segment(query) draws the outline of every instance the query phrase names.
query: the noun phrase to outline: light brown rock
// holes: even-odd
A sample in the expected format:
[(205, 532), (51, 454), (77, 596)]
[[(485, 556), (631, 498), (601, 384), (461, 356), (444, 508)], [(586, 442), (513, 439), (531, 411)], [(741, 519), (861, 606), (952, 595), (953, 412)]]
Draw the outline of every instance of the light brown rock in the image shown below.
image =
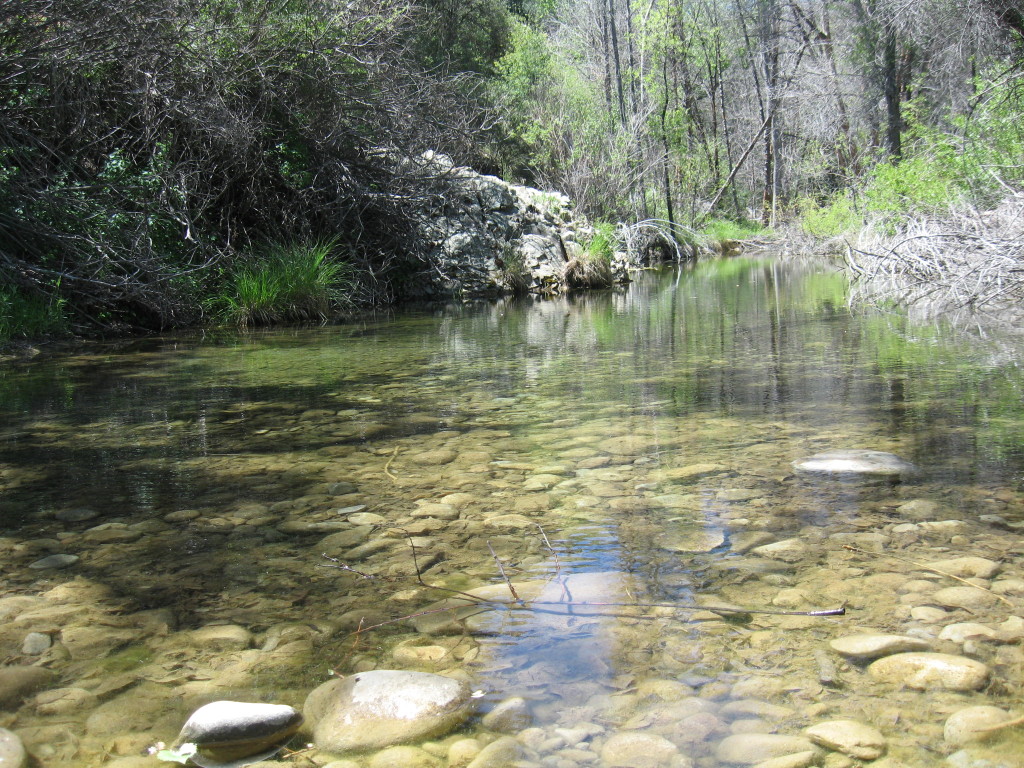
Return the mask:
[(892, 684), (903, 685), (916, 689), (938, 688), (956, 691), (978, 690), (988, 682), (989, 668), (983, 663), (964, 657), (940, 653), (901, 653), (879, 659), (868, 666), (868, 672), (877, 680)]
[(808, 738), (801, 736), (774, 734), (752, 734), (733, 734), (722, 740), (716, 748), (715, 755), (719, 761), (736, 765), (754, 765), (767, 759), (809, 751), (816, 751), (814, 745)]
[(863, 760), (873, 760), (885, 753), (887, 745), (885, 738), (875, 727), (853, 720), (835, 720), (816, 724), (805, 729), (804, 733), (815, 743), (828, 749), (841, 752), (855, 758)]
[(831, 649), (837, 653), (847, 658), (858, 661), (868, 661), (899, 653), (923, 651), (931, 650), (930, 644), (923, 639), (901, 635), (877, 634), (863, 633), (836, 638), (829, 643)]
[(603, 745), (600, 755), (604, 768), (670, 768), (679, 751), (675, 744), (658, 735), (640, 732), (620, 732), (611, 736)]
[(944, 727), (944, 738), (947, 743), (956, 746), (961, 746), (971, 743), (984, 741), (996, 735), (999, 731), (989, 731), (985, 730), (1013, 719), (1010, 713), (997, 707), (984, 705), (966, 707), (957, 711), (946, 720)]

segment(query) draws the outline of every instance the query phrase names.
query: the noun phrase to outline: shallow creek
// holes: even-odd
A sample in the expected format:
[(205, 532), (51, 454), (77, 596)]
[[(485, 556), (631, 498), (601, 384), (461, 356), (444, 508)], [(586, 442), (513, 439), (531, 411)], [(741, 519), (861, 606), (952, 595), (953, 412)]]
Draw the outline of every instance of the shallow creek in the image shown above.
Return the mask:
[[(490, 766), (765, 766), (1013, 768), (1024, 765), (1024, 725), (965, 736), (946, 722), (962, 710), (983, 706), (979, 728), (1024, 715), (1024, 415), (1019, 346), (912, 325), (898, 314), (847, 311), (843, 279), (812, 268), (736, 260), (642, 278), (622, 292), (407, 313), (329, 328), (149, 339), (0, 364), (0, 726), (16, 734), (39, 766), (158, 766), (146, 747), (173, 738), (192, 709), (218, 698), (302, 705), (307, 693), (331, 676), (375, 669), (421, 670), (466, 679), (481, 693), (479, 714), (455, 732), (401, 752), (339, 756), (336, 768), (463, 767), (488, 743), (512, 735), (516, 749)], [(570, 589), (575, 607), (486, 604), (461, 628), (422, 612), (452, 591), (505, 584), (501, 570), (519, 588), (558, 603)], [(793, 462), (840, 448), (894, 453), (917, 468), (898, 476), (799, 472)], [(934, 673), (872, 661), (914, 651), (943, 653), (970, 666)], [(300, 766), (332, 760), (314, 749), (291, 758)], [(846, 606), (845, 616), (786, 615)], [(847, 722), (809, 740), (805, 728), (838, 722)], [(758, 609), (776, 613), (716, 613), (707, 606)]]

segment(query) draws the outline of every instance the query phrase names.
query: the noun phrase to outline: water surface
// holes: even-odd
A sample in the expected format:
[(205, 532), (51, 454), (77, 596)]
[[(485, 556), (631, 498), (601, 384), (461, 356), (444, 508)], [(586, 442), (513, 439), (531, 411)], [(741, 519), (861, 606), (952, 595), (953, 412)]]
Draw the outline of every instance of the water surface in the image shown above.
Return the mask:
[[(43, 765), (133, 764), (148, 744), (172, 738), (192, 708), (218, 698), (302, 703), (307, 692), (330, 676), (375, 668), (408, 668), (466, 677), (484, 692), (483, 711), (511, 695), (527, 699), (536, 730), (523, 737), (525, 765), (601, 765), (602, 743), (619, 731), (657, 734), (677, 747), (676, 765), (727, 766), (722, 740), (745, 734), (795, 734), (821, 720), (854, 719), (879, 728), (895, 765), (931, 766), (958, 748), (942, 741), (947, 716), (971, 705), (1020, 706), (1020, 639), (940, 639), (945, 626), (975, 621), (993, 628), (1023, 613), (1024, 440), (1019, 353), (1012, 342), (912, 324), (899, 314), (850, 312), (843, 277), (816, 268), (734, 259), (643, 278), (622, 291), (406, 312), (336, 327), (149, 339), (6, 363), (0, 369), (1, 644), (8, 665), (42, 665), (56, 674), (41, 693), (27, 693), (0, 716)], [(982, 691), (920, 691), (880, 680), (831, 652), (829, 640), (858, 632), (909, 634), (988, 664), (992, 682)], [(423, 626), (418, 614), (452, 590), (506, 583), (545, 583), (554, 602), (569, 584), (580, 605), (570, 610), (491, 606), (456, 635)], [(791, 462), (822, 451), (847, 448), (888, 451), (916, 464), (919, 472), (896, 481), (801, 475)], [(976, 582), (1001, 597), (966, 607), (940, 605), (933, 593), (955, 583), (919, 566), (963, 554), (999, 562), (999, 575)], [(960, 759), (1018, 766), (1021, 741), (1009, 731)], [(701, 607), (726, 605), (782, 612), (848, 607), (843, 617), (715, 614)], [(58, 570), (29, 567), (51, 553), (77, 555), (79, 561)], [(488, 728), (473, 720), (454, 738), (488, 737)], [(556, 730), (581, 726), (590, 734), (574, 745)], [(47, 650), (24, 647), (31, 631), (51, 638)], [(444, 765), (447, 742), (427, 745)], [(785, 540), (791, 549), (758, 550)]]

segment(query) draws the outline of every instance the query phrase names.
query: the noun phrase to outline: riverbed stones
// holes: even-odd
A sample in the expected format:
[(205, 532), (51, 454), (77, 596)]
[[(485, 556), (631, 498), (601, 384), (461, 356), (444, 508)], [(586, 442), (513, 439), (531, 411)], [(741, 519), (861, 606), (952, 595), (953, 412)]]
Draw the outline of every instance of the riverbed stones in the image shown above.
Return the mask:
[(943, 731), (944, 739), (949, 745), (958, 746), (984, 741), (996, 735), (998, 731), (988, 730), (994, 727), (1013, 719), (1009, 712), (994, 706), (982, 705), (963, 708), (954, 713), (946, 720)]
[(661, 543), (661, 547), (666, 550), (679, 553), (705, 553), (713, 551), (724, 544), (726, 539), (724, 531), (718, 528), (696, 527), (690, 530), (668, 534)]
[(231, 761), (263, 753), (277, 745), (282, 744), (298, 730), (303, 720), (301, 713), (289, 705), (228, 701), (216, 701), (199, 708), (193, 712), (182, 728), (175, 742), (176, 747), (190, 742), (196, 744), (202, 752), (218, 762)]
[(378, 749), (445, 733), (464, 721), (472, 713), (472, 700), (468, 683), (430, 673), (390, 670), (374, 670), (327, 682), (311, 692), (303, 708), (312, 728), (314, 742), (322, 751), (339, 753), (355, 750)]
[(0, 728), (0, 765), (4, 768), (23, 768), (27, 762), (27, 756), (26, 751), (19, 737), (14, 733), (4, 728)]
[(836, 638), (829, 643), (831, 649), (837, 653), (853, 661), (864, 662), (899, 653), (931, 651), (931, 644), (924, 639), (902, 635), (877, 634), (863, 633)]
[(870, 675), (881, 682), (922, 690), (934, 688), (955, 691), (979, 690), (988, 682), (989, 668), (983, 663), (964, 657), (941, 653), (901, 653), (878, 659), (867, 668)]
[(833, 475), (859, 475), (893, 477), (914, 473), (917, 467), (894, 454), (873, 450), (853, 449), (855, 450), (836, 450), (824, 452), (793, 462), (794, 467), (798, 472)]
[(886, 752), (887, 743), (880, 731), (869, 725), (853, 720), (844, 719), (824, 722), (806, 728), (804, 732), (814, 743), (833, 751), (837, 751), (861, 760), (875, 760)]
[(483, 747), (467, 766), (467, 768), (507, 768), (523, 757), (523, 749), (519, 742), (510, 736), (503, 736)]
[(732, 734), (722, 740), (715, 749), (715, 756), (719, 761), (732, 765), (755, 765), (767, 759), (809, 751), (817, 752), (815, 745), (807, 737), (792, 735), (758, 733)]
[(956, 643), (961, 644), (970, 639), (995, 639), (999, 633), (994, 629), (978, 623), (970, 622), (963, 622), (948, 625), (941, 630), (939, 634), (939, 640), (948, 640)]

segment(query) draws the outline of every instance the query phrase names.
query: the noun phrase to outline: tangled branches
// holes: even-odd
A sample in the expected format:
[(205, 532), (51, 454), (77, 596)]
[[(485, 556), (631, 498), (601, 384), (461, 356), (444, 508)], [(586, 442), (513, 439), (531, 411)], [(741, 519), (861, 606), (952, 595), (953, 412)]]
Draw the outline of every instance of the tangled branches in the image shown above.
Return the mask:
[(941, 219), (920, 219), (909, 223), (898, 236), (884, 240), (877, 237), (847, 248), (846, 265), (856, 277), (855, 299), (874, 301), (894, 301), (933, 316), (952, 313), (1001, 315), (1020, 306), (1024, 300), (1024, 193), (1011, 194), (998, 208), (988, 212), (962, 211)]
[(387, 254), (415, 254), (409, 210), (439, 194), (435, 171), (393, 159), (419, 156), (427, 147), (457, 152), (481, 126), (466, 77), (424, 71), (417, 58), (415, 16), (410, 8), (363, 0), (302, 0), (286, 3), (243, 3), (236, 0), (8, 0), (0, 11), (0, 281), (30, 295), (59, 296), (83, 323), (96, 327), (137, 326), (160, 328), (191, 323), (201, 311), (203, 297), (257, 245), (341, 236), (350, 260), (370, 276), (372, 289), (386, 292)]

